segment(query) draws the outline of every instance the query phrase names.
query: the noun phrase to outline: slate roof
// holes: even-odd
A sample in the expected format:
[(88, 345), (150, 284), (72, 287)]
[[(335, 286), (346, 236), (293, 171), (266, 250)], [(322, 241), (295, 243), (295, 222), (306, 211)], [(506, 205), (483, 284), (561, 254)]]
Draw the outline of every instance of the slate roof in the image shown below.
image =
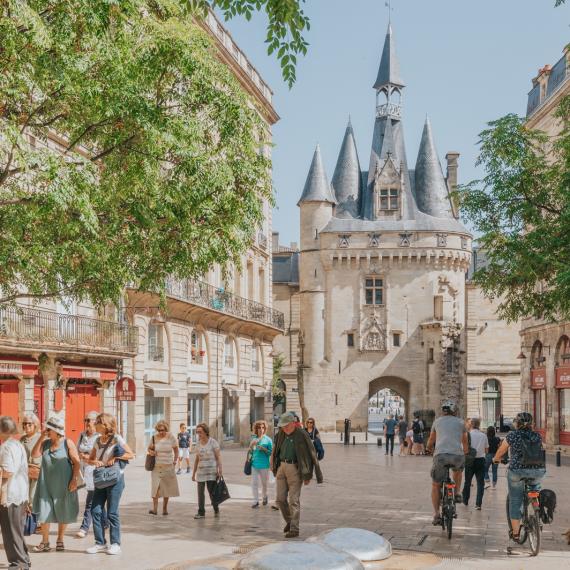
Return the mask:
[(288, 255), (273, 255), (272, 262), (272, 280), (274, 283), (299, 284), (299, 252), (293, 252)]
[(385, 86), (390, 85), (401, 87), (406, 86), (401, 77), (399, 63), (396, 54), (394, 39), (391, 24), (389, 24), (386, 35), (384, 45), (377, 77), (373, 87), (375, 89), (380, 89)]
[(322, 160), (320, 148), (317, 144), (302, 194), (300, 199), (298, 205), (305, 202), (328, 202), (336, 204), (337, 202), (332, 193)]

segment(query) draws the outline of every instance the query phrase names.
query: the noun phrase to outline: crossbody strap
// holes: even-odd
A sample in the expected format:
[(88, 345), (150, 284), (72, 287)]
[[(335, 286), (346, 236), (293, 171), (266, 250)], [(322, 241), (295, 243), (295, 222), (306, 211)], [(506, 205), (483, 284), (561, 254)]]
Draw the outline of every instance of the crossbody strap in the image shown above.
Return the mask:
[(104, 455), (104, 454), (111, 443), (112, 442), (113, 442), (115, 438), (113, 437), (111, 437), (107, 442), (102, 449), (103, 450), (98, 460), (101, 461)]

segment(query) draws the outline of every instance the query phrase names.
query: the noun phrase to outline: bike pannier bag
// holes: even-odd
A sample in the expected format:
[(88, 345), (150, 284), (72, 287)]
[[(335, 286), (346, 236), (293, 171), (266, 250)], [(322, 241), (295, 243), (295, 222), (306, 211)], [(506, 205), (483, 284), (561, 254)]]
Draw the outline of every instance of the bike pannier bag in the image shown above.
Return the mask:
[(556, 503), (557, 499), (554, 491), (548, 489), (544, 489), (540, 491), (539, 500), (539, 514), (541, 521), (545, 524), (550, 524), (553, 522), (554, 512), (556, 507)]

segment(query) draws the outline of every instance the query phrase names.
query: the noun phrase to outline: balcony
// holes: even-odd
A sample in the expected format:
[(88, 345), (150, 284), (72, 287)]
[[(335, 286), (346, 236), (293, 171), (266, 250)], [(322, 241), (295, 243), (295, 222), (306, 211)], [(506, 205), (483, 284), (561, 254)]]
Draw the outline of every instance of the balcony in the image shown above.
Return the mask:
[(105, 321), (77, 315), (70, 315), (34, 308), (14, 306), (0, 306), (0, 345), (7, 345), (22, 348), (32, 348), (46, 350), (67, 351), (77, 353), (99, 353), (116, 356), (133, 356), (137, 354), (138, 340), (138, 327), (109, 321)]
[(190, 303), (250, 322), (258, 323), (280, 331), (284, 331), (284, 317), (283, 313), (259, 303), (236, 296), (222, 289), (197, 280), (187, 279), (177, 281), (172, 279), (167, 281), (166, 288), (167, 295)]

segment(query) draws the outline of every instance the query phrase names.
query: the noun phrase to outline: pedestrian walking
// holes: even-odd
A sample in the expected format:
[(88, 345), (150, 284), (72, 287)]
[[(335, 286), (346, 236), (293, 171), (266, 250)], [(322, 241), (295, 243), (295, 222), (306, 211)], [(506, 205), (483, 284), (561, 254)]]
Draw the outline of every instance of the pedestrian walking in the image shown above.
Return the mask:
[[(115, 417), (110, 414), (102, 413), (97, 416), (95, 427), (99, 437), (95, 442), (90, 454), (89, 463), (96, 468), (117, 469), (117, 477), (114, 483), (105, 487), (98, 487), (96, 483), (93, 498), (91, 511), (92, 515), (95, 544), (85, 551), (89, 554), (96, 554), (100, 552), (104, 552), (110, 555), (116, 555), (121, 553), (121, 530), (119, 510), (120, 500), (125, 487), (124, 472), (126, 463), (134, 458), (134, 454), (124, 439), (117, 432), (117, 423)], [(110, 545), (107, 544), (105, 537), (104, 516), (105, 511), (109, 526)], [(114, 467), (117, 463), (119, 468)], [(94, 470), (94, 480), (96, 475)]]
[(465, 478), (463, 490), (463, 504), (467, 506), (470, 498), (471, 484), (474, 475), (477, 483), (476, 509), (481, 511), (484, 492), (484, 481), (486, 454), (488, 453), (489, 444), (486, 434), (480, 431), (480, 418), (471, 418), (469, 422), (470, 429), (469, 433), (470, 441), (470, 447), (476, 450), (475, 457), (470, 461), (466, 461), (465, 468)]
[(270, 458), (273, 446), (272, 440), (266, 434), (267, 428), (267, 424), (263, 419), (255, 422), (252, 436), (250, 444), (250, 449), (252, 453), (252, 487), (253, 501), (252, 508), (259, 508), (259, 485), (261, 482), (262, 492), (262, 503), (264, 506), (268, 504), (268, 480), (270, 464)]
[(24, 434), (19, 441), (25, 449), (28, 467), (29, 491), (29, 503), (31, 506), (39, 476), (41, 464), (41, 457), (32, 458), (32, 452), (34, 447), (41, 435), (41, 425), (38, 417), (34, 414), (27, 414), (23, 417), (22, 424), (22, 429)]
[(178, 459), (178, 468), (176, 474), (180, 474), (182, 471), (182, 463), (184, 459), (186, 462), (186, 472), (188, 475), (191, 471), (190, 456), (192, 445), (192, 441), (190, 432), (188, 432), (186, 424), (182, 423), (181, 422), (180, 426), (180, 430), (177, 435), (179, 452)]
[(493, 458), (497, 451), (501, 443), (501, 439), (496, 436), (496, 429), (492, 426), (487, 427), (487, 437), (489, 445), (487, 455), (486, 453), (485, 472), (485, 488), (487, 489), (491, 486), (491, 482), (489, 472), (489, 468), (492, 468), (492, 488), (495, 489), (497, 484), (499, 463), (493, 463)]
[[(99, 438), (99, 434), (97, 433), (95, 423), (98, 416), (98, 412), (92, 411), (87, 414), (84, 419), (84, 428), (79, 437), (77, 445), (78, 452), (81, 463), (80, 467), (84, 480), (87, 493), (86, 497), (84, 514), (80, 529), (75, 536), (78, 538), (85, 538), (91, 526), (92, 520), (91, 508), (95, 489), (94, 485), (93, 476), (94, 466), (88, 463), (95, 441)], [(103, 525), (107, 526), (105, 513), (103, 510)]]
[(207, 488), (215, 515), (219, 517), (219, 505), (212, 502), (212, 492), (215, 486), (217, 478), (222, 477), (222, 463), (219, 443), (213, 438), (209, 437), (209, 426), (205, 423), (199, 423), (196, 428), (196, 434), (198, 438), (196, 449), (196, 457), (192, 476), (192, 480), (197, 482), (198, 488), (198, 511), (194, 518), (199, 519), (205, 518), (205, 490)]
[(388, 453), (393, 456), (395, 434), (397, 425), (398, 422), (394, 419), (394, 415), (390, 414), (388, 418), (384, 423), (385, 447), (385, 455), (388, 455)]
[(414, 419), (412, 423), (413, 439), (413, 445), (412, 449), (413, 455), (425, 455), (424, 436), (424, 425), (423, 421), (419, 418), (419, 414), (416, 412), (414, 415)]
[(156, 458), (155, 466), (151, 473), (151, 494), (153, 503), (153, 507), (148, 514), (157, 515), (159, 498), (163, 497), (163, 508), (162, 512), (163, 516), (168, 515), (168, 503), (170, 497), (176, 497), (180, 496), (178, 482), (176, 476), (175, 468), (179, 455), (178, 440), (169, 430), (169, 424), (164, 420), (159, 420), (155, 426), (155, 434), (152, 439), (148, 449), (148, 454)]
[(80, 461), (75, 443), (71, 440), (65, 437), (65, 428), (63, 420), (58, 416), (52, 416), (47, 422), (41, 434), (32, 451), (32, 458), (41, 457), (41, 466), (33, 503), (32, 511), (38, 514), (38, 519), (41, 524), (42, 542), (33, 548), (33, 552), (46, 552), (50, 550), (49, 537), (50, 523), (57, 523), (58, 527), (56, 543), (56, 551), (64, 551), (64, 533), (68, 524), (76, 521), (79, 510), (77, 487), (77, 477), (80, 471)]
[(406, 433), (406, 440), (407, 444), (406, 453), (408, 455), (412, 455), (413, 441), (413, 431), (411, 427), (410, 426), (408, 430)]
[(315, 448), (318, 460), (321, 461), (324, 457), (324, 447), (321, 440), (319, 431), (316, 426), (315, 418), (309, 417), (305, 424), (305, 430), (309, 436)]
[(31, 564), (27, 547), (24, 540), (24, 524), (29, 493), (28, 470), (28, 460), (26, 451), (21, 443), (17, 440), (18, 430), (16, 423), (10, 416), (0, 416), (0, 462), (2, 489), (2, 500), (0, 506), (0, 526), (5, 553), (9, 564), (9, 568), (23, 570), (29, 570)]
[(399, 415), (399, 420), (397, 425), (397, 429), (399, 441), (399, 455), (401, 456), (406, 455), (407, 451), (406, 439), (406, 435), (408, 430), (408, 424), (403, 415)]
[(317, 483), (322, 483), (323, 478), (314, 446), (310, 438), (304, 430), (297, 427), (295, 417), (289, 413), (285, 413), (280, 418), (278, 426), (281, 428), (275, 439), (274, 449), (272, 455), (272, 466), (273, 472), (276, 477), (277, 491), (277, 504), (286, 523), (284, 528), (285, 538), (291, 538), (299, 536), (300, 511), (300, 497), (302, 486), (309, 484), (315, 471)]

